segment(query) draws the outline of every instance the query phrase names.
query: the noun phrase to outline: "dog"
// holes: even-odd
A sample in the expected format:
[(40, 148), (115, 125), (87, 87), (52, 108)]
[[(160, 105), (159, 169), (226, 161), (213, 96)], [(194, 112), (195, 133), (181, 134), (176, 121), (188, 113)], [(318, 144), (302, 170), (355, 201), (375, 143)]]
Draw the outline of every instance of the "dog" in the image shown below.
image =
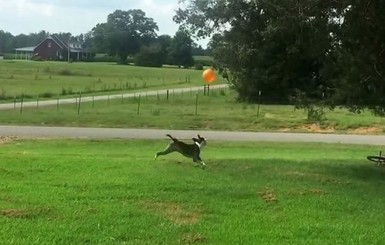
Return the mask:
[(166, 155), (173, 152), (178, 152), (184, 156), (192, 159), (194, 163), (200, 163), (202, 168), (206, 168), (206, 165), (202, 160), (200, 157), (200, 153), (202, 148), (207, 145), (207, 143), (206, 139), (198, 134), (198, 138), (193, 138), (191, 139), (195, 142), (192, 144), (188, 144), (181, 141), (173, 137), (169, 134), (165, 135), (168, 136), (172, 141), (164, 151), (158, 152), (156, 154), (154, 160), (155, 158), (156, 160), (159, 155)]

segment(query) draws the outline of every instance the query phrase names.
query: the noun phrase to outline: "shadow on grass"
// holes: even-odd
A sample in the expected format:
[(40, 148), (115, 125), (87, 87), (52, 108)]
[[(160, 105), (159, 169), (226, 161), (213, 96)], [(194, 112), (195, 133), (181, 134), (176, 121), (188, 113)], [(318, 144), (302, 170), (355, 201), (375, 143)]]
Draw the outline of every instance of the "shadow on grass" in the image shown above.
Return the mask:
[(364, 159), (362, 161), (358, 161), (350, 163), (347, 161), (331, 161), (331, 163), (325, 170), (331, 175), (346, 177), (354, 180), (354, 179), (373, 183), (374, 184), (381, 184), (385, 186), (385, 167), (381, 166), (377, 166), (377, 165)]
[(331, 183), (340, 184), (353, 182), (357, 180), (371, 183), (374, 185), (385, 185), (385, 167), (374, 164), (365, 159), (359, 160), (350, 160), (320, 159), (304, 161), (296, 161), (276, 158), (278, 159), (236, 159), (208, 162), (208, 170), (221, 175), (225, 174), (234, 179), (245, 179), (258, 178), (259, 181), (268, 181), (283, 178), (298, 180), (307, 180), (325, 183)]

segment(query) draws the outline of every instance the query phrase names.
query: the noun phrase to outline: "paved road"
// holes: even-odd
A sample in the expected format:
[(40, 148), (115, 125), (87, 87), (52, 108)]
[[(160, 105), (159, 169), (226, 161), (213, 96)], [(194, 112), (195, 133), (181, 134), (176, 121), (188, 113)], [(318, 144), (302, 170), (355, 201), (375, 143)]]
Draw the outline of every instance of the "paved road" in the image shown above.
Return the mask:
[[(139, 91), (134, 93), (118, 94), (111, 95), (93, 96), (82, 97), (80, 102), (89, 102), (94, 101), (114, 99), (131, 98), (137, 96), (147, 96), (166, 95), (168, 90), (167, 88), (162, 90), (148, 91)], [(196, 87), (181, 88), (169, 89), (169, 92), (176, 93), (176, 94), (201, 91), (204, 89), (204, 86), (194, 86)], [(0, 104), (0, 110), (13, 109), (15, 107), (20, 108), (22, 102), (18, 101), (16, 104), (12, 103), (6, 103)], [(58, 101), (56, 100), (45, 100), (39, 101), (39, 106), (48, 106), (57, 105)], [(59, 102), (61, 104), (71, 104), (78, 103), (78, 98), (69, 98), (67, 99), (60, 99)], [(23, 108), (28, 107), (37, 107), (37, 101), (30, 102), (23, 102)], [(216, 85), (210, 85), (210, 89), (216, 89), (227, 88), (229, 84), (220, 84)]]
[(181, 130), (147, 129), (129, 129), (107, 128), (89, 128), (67, 127), (50, 127), (28, 126), (0, 126), (0, 136), (11, 136), (31, 138), (74, 138), (97, 139), (166, 139), (165, 134), (170, 133), (175, 136), (182, 139), (189, 139), (199, 133), (210, 140), (233, 141), (263, 141), (286, 142), (315, 142), (336, 143), (357, 144), (380, 145), (385, 145), (385, 135), (358, 135), (334, 134), (280, 133), (252, 132), (229, 132), (225, 131)]

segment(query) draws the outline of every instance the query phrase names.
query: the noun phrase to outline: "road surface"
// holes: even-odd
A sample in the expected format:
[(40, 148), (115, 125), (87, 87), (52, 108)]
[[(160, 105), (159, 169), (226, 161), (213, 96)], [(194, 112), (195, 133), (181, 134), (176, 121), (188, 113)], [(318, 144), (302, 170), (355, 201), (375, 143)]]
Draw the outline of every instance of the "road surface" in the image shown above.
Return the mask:
[(90, 128), (68, 127), (51, 127), (29, 126), (4, 126), (0, 125), (0, 137), (5, 136), (29, 138), (72, 138), (95, 139), (166, 139), (166, 134), (169, 133), (178, 138), (183, 139), (190, 139), (198, 133), (210, 140), (229, 141), (259, 141), (282, 142), (317, 142), (332, 143), (355, 144), (378, 145), (385, 145), (385, 135), (361, 135), (339, 134), (298, 133), (278, 133), (256, 132), (239, 132), (217, 131), (191, 130), (178, 130), (156, 129), (134, 129), (112, 128)]

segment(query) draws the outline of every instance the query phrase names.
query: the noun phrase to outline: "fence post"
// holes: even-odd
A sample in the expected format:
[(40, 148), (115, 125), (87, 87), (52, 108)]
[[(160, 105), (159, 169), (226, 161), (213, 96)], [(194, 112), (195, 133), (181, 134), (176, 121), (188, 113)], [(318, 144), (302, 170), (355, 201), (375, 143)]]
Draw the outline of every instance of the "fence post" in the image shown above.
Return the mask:
[(57, 97), (57, 111), (59, 111), (59, 97)]
[(24, 113), (23, 112), (23, 108), (24, 96), (24, 92), (22, 95), (20, 106), (20, 114)]
[(37, 110), (39, 110), (39, 95), (37, 95), (37, 101), (36, 102)]
[(16, 96), (14, 96), (14, 111), (16, 108)]
[(196, 93), (196, 101), (195, 105), (196, 103), (195, 108), (195, 116), (197, 116), (198, 110), (198, 94), (200, 93)]
[(141, 96), (139, 93), (138, 100), (137, 113), (137, 115), (139, 115), (140, 109)]
[(80, 91), (79, 96), (79, 101), (77, 111), (78, 116), (80, 113), (81, 101), (82, 95)]
[(258, 93), (258, 98), (257, 113), (257, 117), (259, 117), (260, 108), (260, 104), (261, 90), (259, 90)]
[(167, 88), (167, 102), (169, 99), (169, 90)]

